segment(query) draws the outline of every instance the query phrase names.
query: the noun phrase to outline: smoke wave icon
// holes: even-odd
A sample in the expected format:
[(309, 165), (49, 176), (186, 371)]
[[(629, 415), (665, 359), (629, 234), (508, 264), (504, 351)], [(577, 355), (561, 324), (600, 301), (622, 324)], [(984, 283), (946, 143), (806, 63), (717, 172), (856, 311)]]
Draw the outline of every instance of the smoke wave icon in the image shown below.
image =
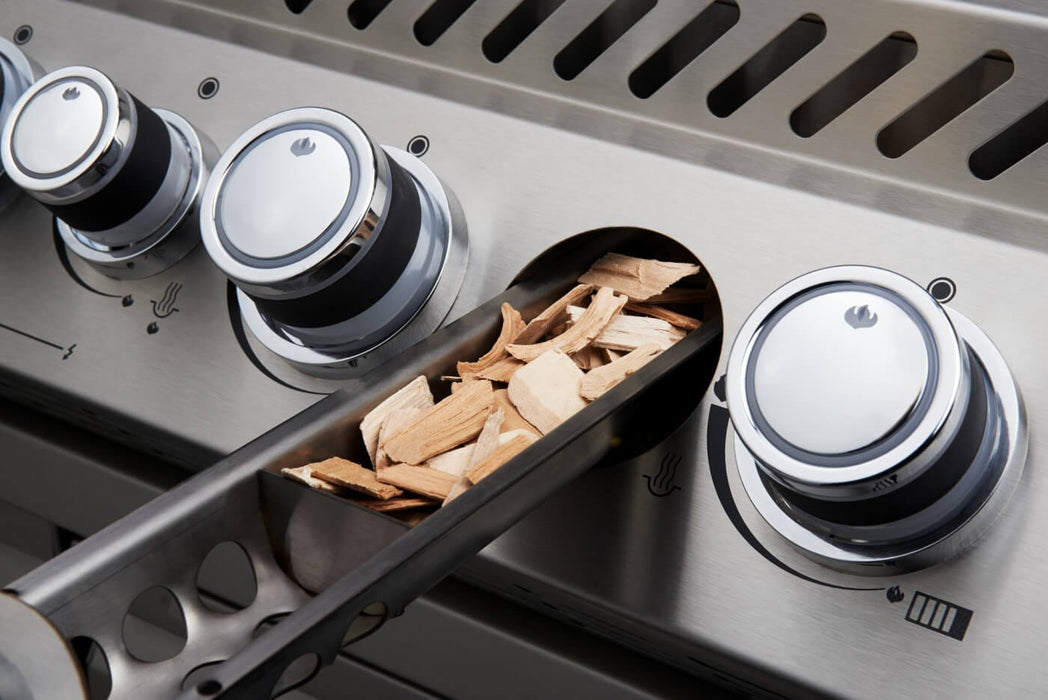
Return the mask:
[(855, 329), (872, 327), (877, 323), (878, 319), (877, 314), (870, 311), (867, 305), (849, 308), (845, 314), (845, 321)]
[(291, 146), (291, 153), (297, 157), (306, 156), (314, 152), (316, 148), (315, 143), (308, 137), (303, 137), (294, 141)]
[(166, 318), (180, 309), (174, 307), (178, 294), (182, 288), (182, 284), (177, 282), (172, 282), (167, 287), (163, 296), (159, 301), (151, 300), (154, 314), (157, 318)]
[(659, 470), (655, 475), (643, 475), (650, 493), (657, 497), (664, 497), (681, 488), (674, 483), (677, 469), (683, 459), (674, 453), (667, 453), (662, 459)]

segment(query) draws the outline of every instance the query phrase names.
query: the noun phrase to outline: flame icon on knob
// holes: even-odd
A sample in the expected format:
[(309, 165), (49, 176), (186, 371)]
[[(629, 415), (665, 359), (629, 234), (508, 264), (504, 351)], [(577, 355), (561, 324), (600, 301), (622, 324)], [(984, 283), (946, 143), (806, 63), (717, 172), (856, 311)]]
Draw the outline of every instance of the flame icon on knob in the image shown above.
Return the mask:
[(293, 154), (297, 157), (306, 156), (314, 152), (317, 147), (309, 137), (304, 137), (294, 141), (290, 149), (292, 154)]
[(67, 101), (71, 101), (76, 99), (80, 96), (80, 92), (78, 88), (73, 86), (64, 90), (62, 94), (63, 99)]
[(861, 306), (849, 308), (845, 314), (845, 321), (851, 326), (856, 329), (872, 327), (877, 323), (878, 319), (877, 315), (869, 310), (866, 304)]

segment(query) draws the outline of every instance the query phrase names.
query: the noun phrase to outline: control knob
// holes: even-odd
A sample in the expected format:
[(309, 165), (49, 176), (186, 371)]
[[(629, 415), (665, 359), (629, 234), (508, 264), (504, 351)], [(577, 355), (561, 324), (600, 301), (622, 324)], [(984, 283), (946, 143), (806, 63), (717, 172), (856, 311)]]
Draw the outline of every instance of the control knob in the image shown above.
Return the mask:
[[(34, 81), (35, 68), (25, 55), (12, 43), (0, 38), (0, 125), (6, 122), (15, 103)], [(9, 179), (0, 166), (0, 209), (8, 203), (21, 191), (9, 185)]]
[(726, 397), (736, 437), (736, 459), (747, 495), (770, 525), (796, 546), (819, 561), (848, 570), (889, 573), (942, 561), (970, 545), (988, 527), (1018, 483), (1025, 461), (1027, 439), (1023, 406), (1011, 375), (997, 349), (980, 329), (958, 312), (946, 309), (914, 282), (882, 269), (853, 266), (818, 270), (786, 284), (761, 303), (743, 325), (731, 351), (727, 367)]
[(250, 331), (266, 348), (307, 372), (321, 375), (363, 371), (364, 356), (376, 362), (433, 333), (450, 310), (464, 276), (468, 246), (465, 225), (456, 200), (421, 160), (397, 148), (376, 146), (354, 121), (338, 112), (321, 108), (296, 108), (271, 116), (248, 129), (221, 156), (201, 200), (201, 235), (210, 257), (236, 286), (240, 312)]
[(214, 147), (180, 116), (170, 111), (151, 109), (98, 70), (80, 65), (53, 71), (34, 83), (15, 103), (0, 138), (0, 157), (11, 180), (54, 213), (59, 234), (70, 251), (114, 277), (142, 277), (159, 272), (184, 257), (199, 241), (195, 205), (214, 158)]

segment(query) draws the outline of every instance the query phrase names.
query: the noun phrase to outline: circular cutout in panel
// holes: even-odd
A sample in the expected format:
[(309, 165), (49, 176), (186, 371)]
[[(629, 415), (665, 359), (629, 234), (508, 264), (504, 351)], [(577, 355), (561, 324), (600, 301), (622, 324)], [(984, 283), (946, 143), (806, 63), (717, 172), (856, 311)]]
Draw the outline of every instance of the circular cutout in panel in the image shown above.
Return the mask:
[[(687, 319), (703, 323), (719, 320), (721, 316), (720, 300), (714, 282), (699, 256), (671, 237), (655, 231), (633, 227), (617, 227), (592, 230), (564, 240), (548, 249), (533, 260), (515, 277), (513, 284), (536, 279), (563, 279), (566, 290), (596, 263), (603, 269), (612, 255), (677, 264), (682, 263), (697, 265), (700, 271), (670, 284), (667, 288), (642, 302), (633, 300), (621, 313), (630, 316), (646, 316), (651, 322), (683, 335), (681, 325), (688, 325)], [(716, 356), (711, 361), (688, 363), (680, 368), (674, 381), (679, 390), (658, 393), (650, 410), (642, 410), (625, 434), (613, 437), (613, 448), (604, 463), (617, 463), (643, 453), (665, 440), (692, 414), (710, 387), (717, 362)], [(615, 359), (623, 351), (614, 351), (606, 359)]]
[(112, 689), (112, 677), (108, 661), (102, 647), (93, 639), (83, 636), (77, 636), (70, 640), (70, 645), (79, 662), (83, 673), (89, 700), (106, 700), (109, 696)]
[(215, 545), (205, 557), (198, 570), (196, 582), (201, 603), (209, 610), (222, 613), (230, 613), (244, 609), (254, 602), (257, 592), (257, 581), (250, 557), (240, 545), (232, 541), (225, 541)]
[(271, 697), (275, 698), (310, 681), (320, 668), (320, 659), (316, 653), (308, 653), (299, 657), (290, 663), (281, 675), (274, 687)]
[(123, 641), (128, 652), (132, 657), (145, 662), (155, 662), (164, 661), (174, 657), (183, 649), (187, 640), (186, 620), (181, 606), (176, 596), (168, 588), (157, 586), (145, 590), (131, 604), (124, 618), (122, 629)]
[(365, 607), (354, 619), (343, 636), (342, 645), (344, 646), (360, 640), (374, 632), (384, 624), (388, 617), (388, 606), (382, 602), (375, 602)]
[(201, 664), (192, 669), (184, 678), (181, 684), (180, 689), (184, 692), (199, 685), (205, 685), (207, 677), (215, 668), (225, 662), (222, 660)]

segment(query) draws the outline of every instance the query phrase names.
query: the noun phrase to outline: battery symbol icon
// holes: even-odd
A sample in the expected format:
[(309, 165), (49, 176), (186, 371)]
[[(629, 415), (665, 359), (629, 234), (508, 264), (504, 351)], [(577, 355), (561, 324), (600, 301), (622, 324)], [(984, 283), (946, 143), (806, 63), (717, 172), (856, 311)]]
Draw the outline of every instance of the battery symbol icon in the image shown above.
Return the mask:
[(912, 598), (906, 614), (906, 619), (913, 623), (940, 633), (960, 641), (964, 638), (973, 614), (972, 610), (959, 606), (921, 592), (917, 591)]

